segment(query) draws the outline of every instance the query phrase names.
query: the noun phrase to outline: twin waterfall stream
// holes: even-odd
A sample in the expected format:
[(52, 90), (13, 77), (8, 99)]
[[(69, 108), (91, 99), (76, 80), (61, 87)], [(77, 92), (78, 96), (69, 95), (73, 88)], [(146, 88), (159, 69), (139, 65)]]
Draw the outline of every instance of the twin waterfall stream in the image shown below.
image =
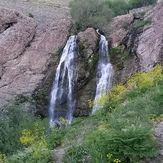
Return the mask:
[[(50, 98), (49, 112), (50, 126), (51, 126), (55, 125), (60, 126), (59, 118), (62, 117), (68, 120), (68, 123), (71, 124), (73, 118), (73, 114), (76, 107), (76, 95), (75, 95), (77, 83), (77, 64), (79, 55), (78, 53), (78, 49), (77, 40), (76, 36), (70, 36), (65, 47), (64, 47), (60, 60), (58, 67), (57, 67)], [(98, 108), (102, 107), (98, 102), (98, 100), (101, 96), (106, 94), (111, 88), (112, 84), (113, 69), (111, 64), (109, 60), (108, 51), (108, 43), (105, 37), (106, 36), (100, 35), (101, 39), (100, 38), (99, 49), (99, 56), (96, 79), (97, 81), (96, 91), (94, 101), (94, 105), (92, 109), (92, 113), (94, 113)]]

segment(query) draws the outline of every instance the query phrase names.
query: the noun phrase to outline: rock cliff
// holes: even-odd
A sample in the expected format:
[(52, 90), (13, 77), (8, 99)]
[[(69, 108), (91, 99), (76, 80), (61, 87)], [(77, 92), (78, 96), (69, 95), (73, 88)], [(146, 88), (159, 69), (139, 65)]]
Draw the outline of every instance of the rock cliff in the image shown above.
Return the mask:
[(58, 51), (60, 47), (64, 45), (67, 39), (71, 22), (70, 20), (62, 19), (49, 22), (44, 24), (42, 27), (38, 26), (34, 19), (22, 15), (16, 11), (1, 7), (0, 10), (0, 72), (0, 107), (1, 107), (7, 104), (18, 95), (31, 96), (34, 91), (40, 84), (44, 79), (44, 82), (47, 78), (46, 72), (48, 73), (51, 66), (54, 68), (57, 58), (59, 58), (53, 55)]
[[(38, 114), (46, 115), (48, 106), (49, 96), (55, 72), (55, 68), (58, 63), (60, 53), (67, 40), (71, 26), (71, 22), (67, 13), (67, 19), (65, 13), (57, 17), (51, 15), (49, 18), (47, 12), (45, 17), (39, 16), (34, 11), (34, 18), (21, 14), (15, 10), (2, 7), (0, 7), (0, 87), (0, 107), (6, 105), (18, 95), (31, 96), (35, 99), (37, 108), (39, 108), (40, 113)], [(111, 51), (120, 47), (124, 54), (118, 54), (113, 60), (111, 57), (115, 72), (115, 83), (120, 81), (125, 82), (128, 77), (137, 71), (150, 71), (152, 67), (158, 63), (162, 65), (163, 45), (162, 41), (163, 35), (163, 26), (162, 22), (163, 16), (163, 8), (161, 0), (156, 6), (143, 7), (143, 8), (130, 11), (129, 14), (120, 16), (114, 18), (111, 24), (111, 31), (109, 36), (107, 36), (110, 43)], [(80, 55), (78, 69), (78, 84), (77, 88), (78, 104), (75, 113), (76, 116), (88, 115), (90, 111), (87, 101), (94, 98), (96, 78), (96, 65), (98, 58), (98, 36), (93, 28), (88, 28), (87, 30), (78, 34), (78, 42)], [(12, 5), (8, 8), (18, 8)], [(21, 2), (24, 4), (29, 5), (28, 2)]]
[(163, 24), (161, 23), (163, 18), (163, 6), (159, 3), (155, 6), (153, 7), (151, 6), (139, 9), (135, 9), (131, 11), (130, 12), (129, 14), (125, 15), (119, 16), (113, 19), (112, 25), (112, 29), (110, 37), (111, 47), (113, 48), (117, 47), (121, 45), (124, 45), (129, 51), (128, 59), (124, 61), (123, 66), (124, 67), (120, 70), (118, 69), (116, 64), (115, 66), (116, 76), (115, 74), (116, 81), (114, 82), (120, 81), (125, 82), (126, 78), (133, 74), (134, 72), (139, 71), (149, 71), (157, 64), (163, 64), (162, 60), (163, 50), (162, 52), (163, 46), (163, 40), (162, 42), (163, 34)]

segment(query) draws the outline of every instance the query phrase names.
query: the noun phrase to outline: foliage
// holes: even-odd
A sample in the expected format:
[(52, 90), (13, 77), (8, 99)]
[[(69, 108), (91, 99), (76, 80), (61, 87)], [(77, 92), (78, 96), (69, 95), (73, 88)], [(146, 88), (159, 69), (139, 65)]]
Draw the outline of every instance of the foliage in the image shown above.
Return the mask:
[(110, 21), (112, 16), (112, 12), (110, 8), (106, 5), (105, 5), (104, 1), (96, 0), (76, 0), (72, 1), (72, 2), (70, 6), (71, 8), (71, 15), (74, 21), (75, 21), (76, 27), (79, 30), (83, 30), (87, 28), (88, 27), (94, 27), (102, 29), (103, 27), (104, 26)]
[(22, 148), (22, 146), (20, 142), (19, 143), (19, 138), (21, 134), (21, 130), (25, 127), (29, 125), (34, 122), (34, 117), (27, 111), (21, 111), (21, 109), (19, 105), (17, 104), (15, 104), (10, 106), (7, 108), (3, 108), (5, 109), (1, 110), (0, 117), (0, 152), (6, 154), (10, 154), (16, 151), (17, 150)]
[(158, 65), (154, 67), (152, 71), (147, 73), (145, 72), (139, 72), (135, 74), (131, 77), (129, 78), (127, 83), (128, 87), (129, 90), (130, 88), (130, 90), (134, 88), (136, 89), (133, 91), (140, 93), (141, 91), (145, 91), (146, 90), (150, 87), (157, 85), (162, 79), (162, 67), (159, 65)]
[[(96, 0), (75, 0), (73, 1), (72, 1), (70, 6), (71, 10), (71, 15), (75, 23), (77, 31), (78, 30), (83, 30), (87, 28), (88, 27), (93, 27), (102, 29), (110, 22), (112, 17), (115, 16), (120, 15), (127, 14), (131, 9), (145, 6), (150, 5), (156, 3), (156, 0), (127, 0), (129, 1), (123, 0), (102, 0), (104, 1)], [(141, 23), (137, 25), (142, 26), (143, 26), (147, 24), (147, 22), (141, 22)]]
[[(158, 65), (149, 73), (139, 72), (130, 77), (125, 85), (119, 84), (114, 86), (107, 96), (103, 96), (100, 102), (104, 102), (104, 108), (97, 110), (95, 114), (92, 115), (88, 118), (84, 117), (75, 119), (71, 125), (71, 126), (64, 127), (67, 123), (67, 119), (59, 118), (62, 125), (60, 131), (58, 128), (54, 127), (47, 129), (48, 123), (48, 119), (42, 120), (37, 118), (27, 112), (22, 112), (19, 105), (17, 104), (5, 110), (2, 110), (0, 120), (1, 125), (0, 130), (1, 133), (0, 138), (0, 161), (6, 163), (10, 162), (11, 163), (34, 163), (41, 162), (39, 163), (55, 162), (52, 149), (53, 149), (61, 145), (66, 145), (73, 148), (69, 148), (64, 158), (64, 162), (83, 162), (106, 163), (104, 162), (113, 163), (118, 163), (122, 162), (127, 163), (136, 163), (145, 158), (157, 156), (158, 152), (158, 144), (152, 130), (153, 125), (152, 120), (156, 123), (162, 120), (163, 109), (159, 109), (163, 107), (163, 92), (162, 67)], [(88, 102), (92, 105), (93, 101)]]
[(48, 147), (47, 135), (45, 133), (45, 128), (47, 124), (45, 121), (41, 121), (41, 120), (33, 123), (31, 127), (30, 128), (32, 129), (23, 129), (22, 132), (20, 139), (21, 144), (25, 147), (23, 150), (17, 152), (16, 154), (12, 155), (9, 157), (8, 158), (9, 161), (14, 163), (29, 162), (42, 162), (40, 163), (53, 162), (54, 160), (54, 156), (53, 158), (52, 152)]
[(45, 137), (47, 143), (47, 147), (50, 149), (53, 149), (58, 146), (61, 145), (63, 137), (65, 133), (65, 130), (64, 129), (60, 129), (60, 130), (56, 127), (52, 127), (50, 133), (46, 135), (46, 139)]
[(54, 158), (52, 151), (49, 150), (45, 148), (43, 148), (44, 146), (44, 144), (38, 144), (36, 145), (31, 148), (30, 147), (23, 149), (25, 150), (19, 151), (15, 154), (7, 158), (7, 161), (11, 163), (38, 163), (36, 162), (43, 163), (53, 163), (55, 159)]
[[(100, 100), (106, 104), (102, 109), (97, 110), (95, 114), (94, 114), (83, 122), (77, 123), (73, 125), (68, 129), (72, 133), (72, 126), (75, 133), (83, 138), (81, 142), (76, 146), (74, 148), (67, 152), (65, 160), (71, 162), (75, 160), (74, 162), (105, 162), (114, 163), (112, 162), (136, 163), (140, 161), (150, 157), (154, 157), (158, 155), (159, 147), (156, 139), (153, 134), (153, 123), (151, 123), (151, 119), (158, 123), (162, 118), (163, 110), (159, 109), (163, 107), (163, 89), (162, 70), (161, 66), (157, 65), (151, 72), (146, 73), (144, 72), (135, 74), (131, 77), (129, 79), (125, 86), (121, 84), (114, 86), (111, 92), (107, 96), (103, 96), (104, 99)], [(137, 94), (131, 98), (128, 94), (134, 94), (137, 90)], [(92, 101), (90, 99), (89, 103), (92, 105)], [(78, 137), (73, 135), (76, 139)], [(88, 129), (88, 125), (90, 125)], [(76, 128), (73, 127), (77, 126)]]
[(97, 129), (99, 130), (94, 130), (90, 132), (84, 140), (84, 146), (85, 148), (88, 152), (92, 161), (92, 162), (96, 163), (101, 162), (99, 163), (103, 163), (107, 162), (107, 154), (108, 138), (107, 140), (108, 131), (104, 130), (101, 130)]
[(124, 45), (120, 45), (120, 46), (113, 48), (110, 49), (110, 56), (111, 62), (116, 64), (119, 69), (123, 69), (124, 68), (124, 64), (125, 62), (129, 57), (129, 52), (125, 47)]
[(98, 99), (98, 103), (102, 104), (102, 105), (110, 110), (107, 111), (111, 112), (113, 108), (114, 109), (118, 104), (120, 104), (121, 101), (122, 103), (123, 96), (127, 91), (127, 89), (122, 84), (118, 84), (114, 86), (113, 87), (111, 92), (110, 92), (106, 95), (102, 95), (101, 98)]
[(129, 9), (138, 8), (140, 7), (149, 5), (157, 3), (156, 2), (156, 0), (129, 0)]
[(129, 1), (121, 0), (106, 0), (106, 4), (111, 8), (115, 16), (120, 15), (127, 14), (129, 10), (133, 10), (132, 9), (141, 7), (151, 5), (156, 3), (156, 0), (127, 0)]
[(64, 46), (62, 46), (55, 52), (51, 54), (55, 57), (56, 56), (60, 56), (63, 50)]
[(144, 125), (136, 125), (132, 124), (129, 126), (130, 125), (124, 126), (125, 127), (120, 130), (114, 129), (111, 130), (109, 135), (108, 136), (108, 151), (125, 162), (136, 162), (145, 157), (147, 158), (152, 156), (152, 157), (158, 154), (158, 146), (156, 143), (156, 141), (152, 135), (150, 128), (149, 128), (143, 124)]
[(129, 5), (127, 1), (123, 0), (106, 0), (106, 6), (107, 4), (109, 8), (111, 8), (114, 14), (114, 16), (126, 14), (127, 13), (129, 9)]
[[(60, 131), (56, 128), (51, 129), (52, 131), (48, 133), (46, 133), (46, 129), (48, 125), (48, 123), (47, 119), (41, 120), (36, 117), (32, 114), (27, 111), (22, 111), (21, 109), (21, 105), (19, 105), (18, 99), (15, 104), (1, 111), (0, 120), (0, 133), (1, 131), (0, 138), (0, 161), (2, 161), (8, 163), (8, 162), (15, 163), (29, 162), (33, 163), (37, 162), (44, 163), (50, 162), (54, 162), (54, 157), (52, 151), (50, 150), (61, 144), (61, 140), (64, 134), (63, 130)], [(61, 119), (63, 125), (67, 122), (65, 119)], [(23, 98), (18, 98), (21, 99)], [(22, 99), (20, 102), (21, 103)]]
[(130, 26), (129, 27), (130, 29), (144, 27), (146, 25), (147, 25), (151, 24), (151, 20), (140, 20), (135, 22)]

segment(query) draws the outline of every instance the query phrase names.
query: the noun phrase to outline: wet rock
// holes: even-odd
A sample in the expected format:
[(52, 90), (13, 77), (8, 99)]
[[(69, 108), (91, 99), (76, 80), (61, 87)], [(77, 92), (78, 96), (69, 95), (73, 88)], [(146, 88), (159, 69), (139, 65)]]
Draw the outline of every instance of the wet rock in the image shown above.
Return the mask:
[(87, 29), (83, 32), (78, 32), (80, 33), (76, 36), (78, 36), (79, 48), (81, 48), (82, 51), (79, 51), (83, 54), (80, 54), (84, 56), (82, 57), (88, 58), (92, 55), (97, 48), (98, 39), (98, 35), (96, 31), (92, 28), (89, 28)]
[(78, 39), (79, 45), (80, 46), (82, 46), (82, 48), (81, 50), (79, 46), (79, 51), (80, 58), (79, 56), (78, 70), (77, 93), (78, 100), (77, 103), (77, 107), (75, 111), (75, 116), (86, 116), (90, 114), (91, 110), (88, 105), (88, 100), (93, 100), (94, 98), (96, 87), (96, 69), (98, 58), (98, 51), (97, 53), (98, 45), (97, 47), (98, 43), (99, 37), (95, 30), (92, 28), (88, 28), (87, 30), (78, 34)]

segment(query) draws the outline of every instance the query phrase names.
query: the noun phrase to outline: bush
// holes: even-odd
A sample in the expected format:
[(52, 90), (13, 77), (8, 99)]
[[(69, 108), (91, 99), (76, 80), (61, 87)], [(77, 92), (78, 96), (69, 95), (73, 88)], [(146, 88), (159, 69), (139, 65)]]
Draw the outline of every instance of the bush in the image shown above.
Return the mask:
[(126, 14), (128, 12), (129, 8), (129, 7), (128, 3), (124, 0), (107, 0), (106, 3), (107, 4), (110, 9), (111, 7), (111, 9), (114, 14), (114, 16)]
[(156, 141), (152, 135), (152, 132), (149, 127), (147, 127), (144, 125), (136, 125), (130, 124), (132, 125), (124, 126), (125, 127), (120, 130), (116, 130), (116, 129), (111, 130), (108, 136), (108, 152), (112, 154), (117, 158), (118, 158), (124, 162), (130, 163), (128, 162), (133, 162), (137, 163), (140, 159), (145, 158), (156, 156), (158, 153), (158, 146), (156, 143)]
[(108, 134), (108, 130), (107, 132), (104, 126), (104, 128), (100, 127), (99, 128), (93, 131), (88, 134), (84, 141), (84, 146), (90, 156), (92, 162), (95, 163), (106, 163), (107, 161), (107, 156), (106, 158), (108, 150), (108, 148), (107, 150), (108, 144), (108, 140), (107, 136)]
[[(147, 73), (143, 72), (134, 74), (128, 81), (126, 84), (126, 87), (121, 84), (117, 85), (113, 87), (111, 92), (106, 96), (102, 97), (101, 102), (105, 104), (103, 109), (99, 110), (94, 114), (86, 120), (84, 121), (85, 125), (84, 129), (82, 128), (84, 125), (80, 124), (80, 132), (86, 134), (79, 134), (81, 135), (77, 138), (81, 140), (83, 135), (84, 137), (83, 142), (79, 144), (79, 147), (75, 147), (69, 150), (65, 158), (67, 162), (92, 162), (96, 163), (100, 162), (117, 163), (121, 162), (126, 163), (137, 163), (141, 161), (143, 162), (146, 158), (154, 157), (158, 155), (159, 151), (158, 143), (153, 133), (153, 124), (151, 120), (152, 118), (155, 122), (162, 120), (162, 116), (158, 115), (163, 114), (163, 110), (159, 109), (163, 107), (163, 92), (162, 67), (158, 65), (151, 70), (153, 71)], [(91, 124), (92, 128), (91, 126), (86, 133), (86, 126)], [(131, 98), (128, 94), (135, 94), (135, 89), (137, 94)], [(79, 128), (79, 124), (77, 124), (77, 129), (74, 128), (75, 133)], [(92, 105), (92, 101), (90, 101), (90, 105)]]
[(151, 21), (149, 20), (142, 20), (134, 22), (130, 27), (129, 25), (129, 29), (137, 29), (145, 26), (146, 25), (152, 24), (151, 23)]
[(151, 5), (156, 3), (156, 0), (127, 0), (129, 1), (121, 0), (106, 0), (106, 3), (110, 9), (111, 9), (114, 14), (114, 16), (126, 14), (132, 9), (141, 7)]
[(2, 109), (0, 115), (0, 152), (6, 154), (11, 154), (15, 152), (17, 150), (22, 148), (22, 146), (19, 140), (21, 133), (22, 128), (25, 127), (34, 122), (34, 116), (29, 113), (25, 111), (22, 111), (19, 105), (12, 105), (12, 106)]
[(161, 81), (162, 81), (162, 67), (159, 65), (158, 65), (154, 67), (152, 71), (147, 73), (145, 72), (140, 72), (136, 73), (129, 78), (127, 82), (128, 88), (129, 90), (134, 89), (135, 94), (136, 92), (138, 93), (143, 92), (149, 89), (150, 87), (155, 86)]
[(112, 16), (112, 12), (110, 8), (103, 2), (105, 1), (95, 0), (75, 0), (70, 4), (71, 10), (71, 15), (76, 25), (77, 30), (83, 30), (87, 28), (88, 27), (94, 27), (98, 28), (103, 29), (104, 26), (110, 21)]
[(129, 0), (129, 9), (137, 8), (145, 6), (154, 4), (155, 2), (156, 4), (156, 0)]

